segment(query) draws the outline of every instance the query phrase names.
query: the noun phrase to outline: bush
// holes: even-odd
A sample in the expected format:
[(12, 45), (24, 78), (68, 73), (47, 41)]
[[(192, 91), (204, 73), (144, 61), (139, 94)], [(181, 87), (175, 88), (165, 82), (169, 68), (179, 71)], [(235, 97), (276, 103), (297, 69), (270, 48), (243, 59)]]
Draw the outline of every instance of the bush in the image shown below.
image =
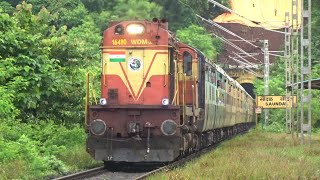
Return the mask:
[(285, 126), (282, 124), (276, 121), (273, 122), (266, 127), (266, 131), (271, 132), (276, 132), (278, 133), (285, 132)]
[[(63, 174), (70, 170), (76, 170), (95, 165), (96, 163), (85, 151), (85, 147), (84, 147), (86, 135), (82, 127), (78, 125), (73, 127), (67, 128), (62, 125), (57, 125), (53, 123), (53, 121), (34, 123), (25, 124), (17, 121), (0, 122), (0, 166), (5, 170), (0, 173), (0, 179), (6, 179), (7, 176), (12, 173), (8, 168), (12, 162), (18, 161), (23, 167), (19, 167), (21, 171), (27, 171), (22, 173), (23, 177), (29, 179), (36, 179), (53, 174)], [(82, 162), (77, 165), (77, 161)]]

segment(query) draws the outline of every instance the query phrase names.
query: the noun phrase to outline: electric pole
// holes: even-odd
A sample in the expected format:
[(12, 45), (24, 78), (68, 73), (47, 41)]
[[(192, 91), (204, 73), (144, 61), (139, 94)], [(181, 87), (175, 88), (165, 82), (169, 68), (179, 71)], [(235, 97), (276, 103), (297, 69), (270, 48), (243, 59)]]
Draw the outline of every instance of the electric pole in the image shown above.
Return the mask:
[[(300, 94), (301, 96), (300, 100), (301, 104), (300, 111), (301, 135), (301, 144), (304, 144), (304, 133), (307, 132), (308, 134), (309, 144), (311, 144), (311, 82), (312, 74), (311, 70), (312, 66), (311, 59), (311, 0), (301, 0), (301, 24), (300, 39), (301, 43), (300, 50), (301, 54), (300, 59), (300, 64), (301, 70), (300, 74), (301, 80)], [(304, 82), (308, 82), (308, 88), (304, 89)], [(305, 112), (305, 107), (306, 109), (307, 112)], [(306, 10), (304, 5), (306, 5)]]
[[(264, 40), (263, 42), (264, 48), (264, 94), (265, 96), (269, 95), (269, 64), (270, 66), (269, 59), (269, 45), (268, 40)], [(264, 109), (264, 113), (265, 125), (267, 128), (269, 121), (269, 109)]]

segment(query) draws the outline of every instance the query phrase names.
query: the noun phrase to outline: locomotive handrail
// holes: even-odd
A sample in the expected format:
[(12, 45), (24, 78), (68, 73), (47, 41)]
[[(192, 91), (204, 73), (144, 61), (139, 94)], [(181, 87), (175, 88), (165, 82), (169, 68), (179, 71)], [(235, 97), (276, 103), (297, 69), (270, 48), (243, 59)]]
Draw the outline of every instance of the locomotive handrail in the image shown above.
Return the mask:
[(194, 94), (195, 99), (194, 100), (195, 104), (194, 105), (196, 109), (199, 107), (198, 102), (198, 87), (197, 80), (198, 82), (197, 76), (194, 76), (194, 85), (195, 89)]
[(183, 73), (181, 72), (177, 72), (176, 75), (176, 83), (175, 81), (176, 91), (174, 97), (172, 101), (172, 104), (176, 101), (175, 105), (179, 105), (179, 75), (182, 74), (183, 76)]
[(104, 63), (103, 68), (103, 75), (102, 73), (103, 77), (103, 85), (106, 86), (107, 86), (106, 75), (104, 74), (108, 74), (106, 72), (108, 71), (106, 69), (107, 63)]
[(95, 102), (95, 104), (98, 104), (94, 89), (94, 75), (92, 74), (91, 78), (92, 84), (92, 88), (91, 92), (92, 94), (92, 98)]
[(192, 106), (193, 118), (195, 115), (195, 98), (194, 100), (195, 96), (195, 85), (192, 85)]
[(90, 76), (91, 74), (92, 86), (92, 98), (96, 101), (96, 105), (97, 103), (94, 90), (94, 77), (93, 73), (89, 72), (86, 75), (86, 97), (85, 114), (85, 125), (88, 126), (89, 126), (88, 121), (88, 112), (90, 101)]
[(177, 96), (176, 105), (179, 105), (179, 99), (180, 101), (179, 97), (180, 99), (179, 95), (180, 97), (179, 90), (179, 78), (178, 67), (177, 60), (175, 60), (175, 64), (176, 72), (175, 70), (176, 76), (176, 83), (175, 81), (176, 85)]
[(176, 74), (176, 91), (174, 97), (172, 101), (172, 105), (175, 101), (178, 102), (174, 105), (179, 105), (179, 79), (180, 81), (179, 75), (181, 74), (183, 75), (183, 79), (182, 94), (183, 97), (182, 98), (183, 114), (183, 121), (181, 125), (179, 126), (183, 126), (185, 121), (186, 109), (185, 95), (186, 91), (186, 73), (178, 72)]
[(182, 74), (184, 75), (183, 78), (184, 76), (183, 83), (184, 81), (183, 92), (183, 122), (181, 126), (183, 126), (185, 123), (186, 109), (186, 101), (185, 103), (186, 99), (185, 101), (186, 87), (186, 77), (187, 79), (186, 73)]
[(177, 105), (179, 104), (179, 92), (178, 79), (177, 64), (177, 60), (174, 60), (174, 69), (175, 79), (174, 84), (175, 82), (174, 86), (175, 84), (175, 92), (172, 102), (172, 104)]
[(167, 78), (166, 80), (167, 68), (165, 61), (163, 64), (164, 64), (164, 69), (165, 73), (164, 78), (164, 87), (168, 86), (167, 85)]

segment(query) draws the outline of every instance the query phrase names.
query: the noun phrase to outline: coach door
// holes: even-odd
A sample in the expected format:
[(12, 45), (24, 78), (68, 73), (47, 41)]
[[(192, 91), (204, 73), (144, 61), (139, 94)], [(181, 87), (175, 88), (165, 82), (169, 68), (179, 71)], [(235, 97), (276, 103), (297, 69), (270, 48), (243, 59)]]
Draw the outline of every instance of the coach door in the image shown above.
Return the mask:
[(145, 71), (144, 57), (144, 49), (128, 49), (126, 53), (126, 67), (122, 68), (125, 69), (126, 73), (126, 80), (127, 91), (126, 95), (127, 95), (128, 104), (142, 104), (143, 102), (143, 96), (141, 96)]

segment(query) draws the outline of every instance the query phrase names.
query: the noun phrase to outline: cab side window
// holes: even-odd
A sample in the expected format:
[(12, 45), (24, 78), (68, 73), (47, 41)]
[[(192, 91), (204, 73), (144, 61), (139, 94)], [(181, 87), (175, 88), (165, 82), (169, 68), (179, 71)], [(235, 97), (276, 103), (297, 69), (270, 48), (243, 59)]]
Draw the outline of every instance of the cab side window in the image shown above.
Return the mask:
[(187, 76), (191, 76), (192, 74), (192, 57), (190, 53), (188, 52), (184, 52), (183, 55), (183, 66), (184, 72)]

